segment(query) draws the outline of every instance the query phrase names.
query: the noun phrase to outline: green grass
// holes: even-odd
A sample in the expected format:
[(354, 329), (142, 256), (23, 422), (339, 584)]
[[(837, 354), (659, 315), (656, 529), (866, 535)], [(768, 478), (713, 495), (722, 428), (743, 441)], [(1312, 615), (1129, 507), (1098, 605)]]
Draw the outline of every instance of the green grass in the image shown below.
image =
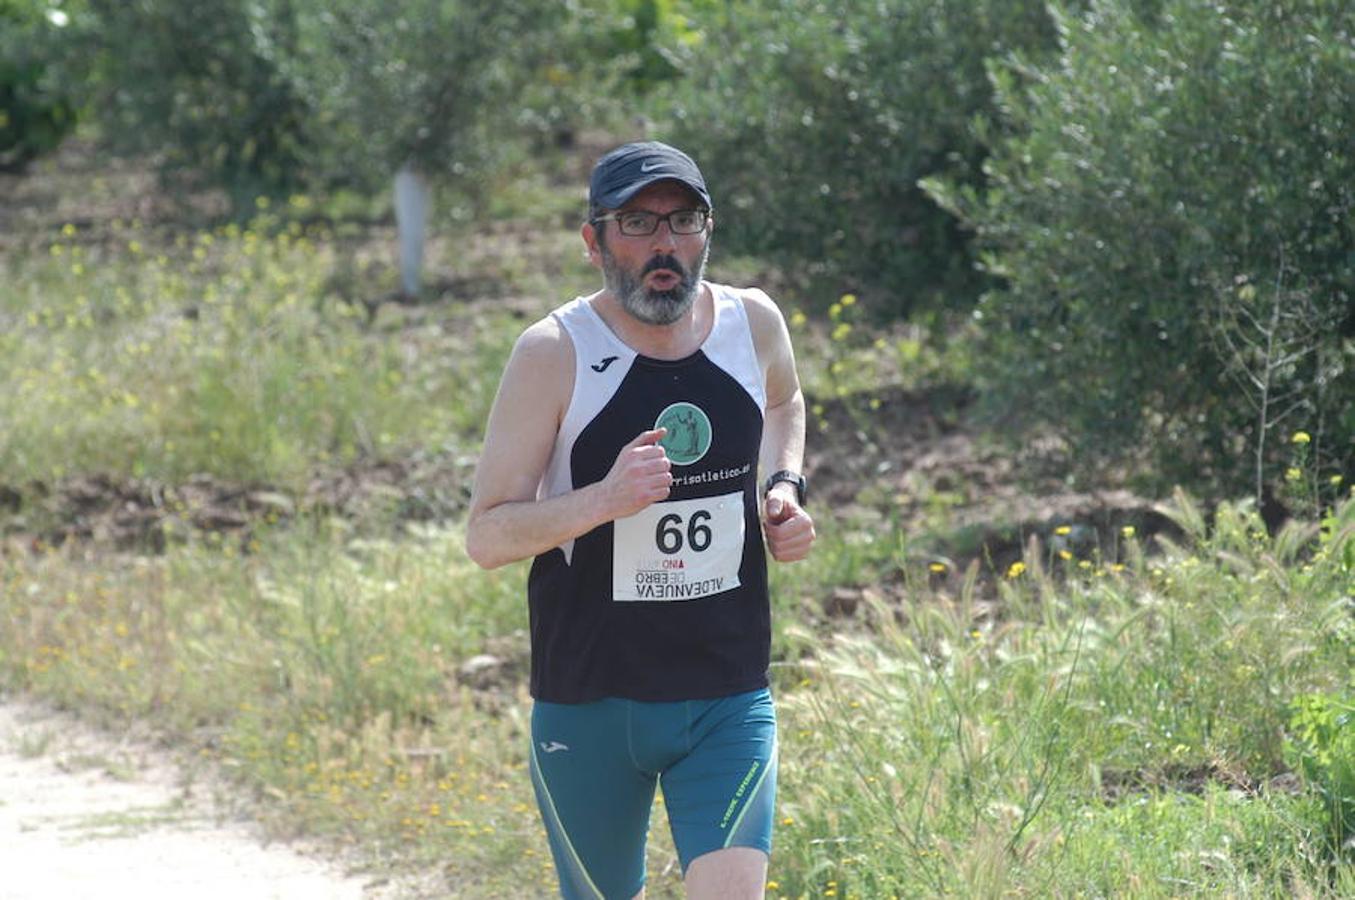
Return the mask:
[(357, 458), (388, 458), (420, 450), (472, 449), (496, 387), (495, 374), (513, 340), (514, 311), (491, 304), (446, 306), (395, 332), (382, 319), (370, 324), (365, 306), (342, 298), (331, 276), (349, 262), (327, 233), (264, 217), (247, 229), (230, 226), (153, 249), (149, 235), (117, 229), (105, 243), (84, 246), (70, 227), (38, 258), (0, 259), (0, 380), (11, 386), (0, 399), (0, 469), (13, 486), (91, 471), (177, 481), (196, 473), (295, 487), (317, 466), (341, 464)]
[[(1323, 804), (1312, 792), (1294, 796), (1266, 787), (1280, 770), (1288, 702), (1299, 694), (1341, 688), (1353, 662), (1348, 531), (1290, 569), (1279, 565), (1283, 542), (1209, 532), (1187, 550), (1124, 572), (1056, 585), (1031, 568), (1004, 584), (1004, 614), (997, 619), (975, 619), (963, 596), (947, 602), (919, 591), (903, 609), (877, 606), (835, 628), (794, 623), (795, 609), (781, 609), (777, 673), (784, 735), (775, 896), (1078, 896), (1287, 895), (1296, 886), (1320, 896), (1349, 870), (1328, 871)], [(488, 649), (521, 663), (523, 568), (482, 574), (465, 559), (457, 530), (426, 529), (388, 540), (352, 539), (344, 529), (299, 526), (264, 537), (259, 552), (244, 556), (206, 541), (174, 545), (164, 556), (87, 559), (75, 549), (7, 560), (0, 617), (0, 668), (10, 684), (77, 707), (154, 720), (254, 790), (275, 829), (323, 834), (406, 864), (437, 863), (471, 896), (510, 896), (512, 882), (549, 875), (523, 764), (529, 703), (520, 674), (486, 691), (459, 682), (461, 664)], [(1111, 774), (1142, 785), (1113, 797), (1103, 789)], [(655, 872), (654, 896), (671, 896), (676, 882)], [(1215, 772), (1198, 784), (1173, 783), (1185, 771)], [(670, 852), (656, 834), (656, 866)]]
[[(1284, 770), (1283, 748), (1292, 697), (1342, 689), (1352, 672), (1352, 573), (1344, 559), (1355, 540), (1355, 502), (1347, 504), (1314, 553), (1292, 531), (1273, 540), (1259, 536), (1259, 519), (1232, 508), (1222, 509), (1212, 530), (1196, 524), (1192, 545), (1119, 574), (1094, 571), (1081, 581), (1054, 583), (1039, 574), (1038, 559), (1004, 585), (1001, 617), (975, 621), (963, 597), (948, 605), (922, 595), (901, 624), (894, 610), (876, 609), (871, 630), (861, 634), (801, 634), (813, 657), (812, 674), (782, 700), (787, 729), (782, 838), (795, 865), (782, 871), (777, 888), (787, 896), (1045, 896), (1322, 895), (1351, 878), (1350, 866), (1328, 871), (1329, 818), (1313, 793), (1295, 797), (1267, 787)], [(1112, 772), (1136, 787), (1116, 796), (1104, 789)], [(1187, 501), (1179, 497), (1178, 522), (1199, 522)]]
[[(774, 677), (782, 724), (781, 800), (769, 897), (1338, 896), (1355, 888), (1349, 860), (1333, 840), (1331, 778), (1287, 790), (1295, 699), (1349, 693), (1355, 657), (1355, 504), (1270, 538), (1246, 506), (1223, 506), (1210, 518), (1180, 496), (1173, 515), (1186, 537), (1155, 555), (1126, 535), (1122, 564), (1060, 559), (1043, 547), (979, 584), (977, 570), (931, 579), (906, 522), (855, 522), (816, 508), (823, 535), (812, 562), (773, 568), (776, 620)], [(313, 834), (362, 851), (372, 866), (437, 868), (454, 897), (520, 897), (526, 884), (547, 894), (553, 878), (526, 771), (525, 565), (485, 574), (464, 557), (462, 525), (378, 527), (303, 513), (283, 526), (258, 528), (248, 543), (176, 532), (160, 555), (121, 553), (94, 545), (0, 551), (0, 684), (114, 720), (144, 718), (236, 780), (276, 832)], [(292, 488), (328, 466), (428, 452), (473, 453), (503, 360), (525, 318), (569, 296), (589, 274), (581, 266), (544, 270), (513, 236), (511, 252), (468, 241), (466, 265), (520, 302), (442, 301), (367, 318), (358, 289), (335, 289), (337, 273), (366, 277), (327, 235), (265, 221), (157, 246), (133, 232), (85, 245), (66, 232), (41, 257), (0, 260), (0, 377), (15, 388), (0, 397), (0, 470), (12, 486), (93, 471), (174, 481), (199, 472)], [(952, 383), (962, 376), (963, 350), (852, 327), (849, 303), (822, 325), (794, 324), (811, 399), (859, 398), (853, 412), (869, 427), (869, 387)], [(651, 840), (651, 897), (681, 896), (659, 801)], [(487, 686), (461, 674), (469, 659), (488, 652), (508, 667)], [(825, 599), (850, 586), (861, 598), (855, 615), (828, 615)], [(551, 255), (576, 238), (557, 230), (538, 245)]]

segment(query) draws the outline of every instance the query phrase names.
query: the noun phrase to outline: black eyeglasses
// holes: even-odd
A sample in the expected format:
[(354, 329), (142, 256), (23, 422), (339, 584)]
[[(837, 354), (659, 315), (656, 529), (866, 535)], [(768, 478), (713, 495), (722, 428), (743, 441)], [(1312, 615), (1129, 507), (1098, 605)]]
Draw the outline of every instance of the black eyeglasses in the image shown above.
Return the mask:
[(631, 211), (606, 214), (592, 218), (594, 223), (609, 221), (617, 222), (620, 233), (626, 236), (646, 236), (654, 234), (660, 222), (666, 221), (672, 233), (685, 235), (698, 233), (704, 229), (710, 211), (703, 209), (691, 210), (677, 210), (664, 215), (646, 211)]

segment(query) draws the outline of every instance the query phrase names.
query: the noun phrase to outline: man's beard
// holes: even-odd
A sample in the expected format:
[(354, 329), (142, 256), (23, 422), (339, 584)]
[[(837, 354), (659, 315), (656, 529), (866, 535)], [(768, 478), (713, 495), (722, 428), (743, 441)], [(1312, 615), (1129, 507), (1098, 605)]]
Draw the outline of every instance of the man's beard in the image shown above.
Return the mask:
[[(637, 277), (619, 267), (609, 249), (604, 244), (601, 248), (604, 282), (618, 299), (625, 310), (639, 320), (648, 324), (659, 325), (671, 324), (682, 318), (693, 305), (698, 294), (709, 252), (710, 244), (707, 239), (694, 271), (690, 271), (673, 255), (656, 256), (647, 263)], [(642, 283), (646, 274), (657, 269), (667, 269), (677, 274), (680, 282), (672, 288), (662, 291), (651, 291)]]

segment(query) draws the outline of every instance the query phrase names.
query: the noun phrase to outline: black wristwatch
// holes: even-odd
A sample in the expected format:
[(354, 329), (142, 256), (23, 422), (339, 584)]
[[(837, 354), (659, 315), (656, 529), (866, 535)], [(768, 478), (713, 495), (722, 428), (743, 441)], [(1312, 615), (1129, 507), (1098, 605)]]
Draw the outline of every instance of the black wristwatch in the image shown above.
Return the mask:
[(803, 508), (805, 504), (807, 493), (807, 481), (803, 475), (789, 470), (780, 470), (769, 476), (766, 481), (763, 490), (764, 496), (777, 484), (782, 482), (789, 483), (795, 486), (797, 502)]

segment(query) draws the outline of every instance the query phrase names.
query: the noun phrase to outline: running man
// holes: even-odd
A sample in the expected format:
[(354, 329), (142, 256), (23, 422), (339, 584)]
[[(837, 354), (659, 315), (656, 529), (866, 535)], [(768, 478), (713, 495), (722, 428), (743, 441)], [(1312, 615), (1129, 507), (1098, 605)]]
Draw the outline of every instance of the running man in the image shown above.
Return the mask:
[(805, 558), (815, 539), (814, 523), (804, 509), (804, 405), (785, 319), (766, 293), (703, 281), (715, 218), (705, 180), (691, 157), (665, 143), (647, 142), (622, 145), (598, 160), (590, 179), (589, 218), (580, 231), (590, 259), (603, 275), (603, 289), (561, 306), (523, 332), (510, 355), (490, 417), (469, 515), (467, 551), (485, 569), (533, 557), (529, 578), (532, 717), (531, 773), (564, 898), (629, 898), (644, 895), (646, 839), (655, 784), (660, 784), (690, 898), (762, 898), (766, 883), (776, 779), (776, 726), (768, 679), (770, 628), (766, 551), (783, 563)]

